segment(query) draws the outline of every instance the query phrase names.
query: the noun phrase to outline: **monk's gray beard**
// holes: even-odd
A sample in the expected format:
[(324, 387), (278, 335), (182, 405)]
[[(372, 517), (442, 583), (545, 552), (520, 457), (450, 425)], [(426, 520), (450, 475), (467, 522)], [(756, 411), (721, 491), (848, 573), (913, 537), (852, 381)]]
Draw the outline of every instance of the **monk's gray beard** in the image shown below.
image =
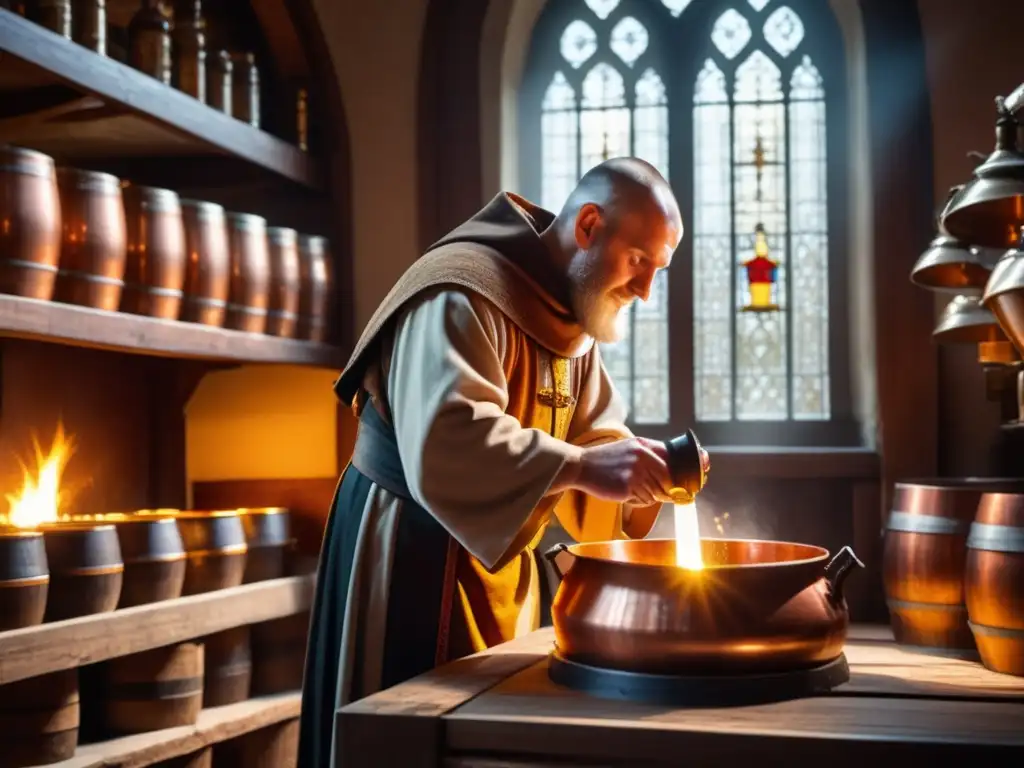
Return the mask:
[(623, 337), (628, 316), (628, 304), (620, 304), (600, 290), (600, 272), (589, 256), (580, 255), (570, 267), (570, 277), (572, 284), (572, 309), (583, 330), (599, 343), (614, 343)]

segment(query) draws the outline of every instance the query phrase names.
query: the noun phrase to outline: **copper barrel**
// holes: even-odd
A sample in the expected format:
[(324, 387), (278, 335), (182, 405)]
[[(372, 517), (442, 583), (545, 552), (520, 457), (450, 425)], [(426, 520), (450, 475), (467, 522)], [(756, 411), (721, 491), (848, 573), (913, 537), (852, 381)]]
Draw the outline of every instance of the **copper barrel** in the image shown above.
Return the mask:
[(43, 621), (50, 578), (42, 534), (36, 531), (13, 529), (0, 529), (0, 631), (4, 631), (37, 625)]
[(61, 239), (61, 213), (54, 162), (50, 157), (35, 151), (11, 146), (0, 146), (0, 293), (44, 300), (52, 299), (58, 269)]
[(254, 333), (263, 333), (267, 326), (267, 311), (269, 306), (271, 272), (266, 223), (264, 218), (250, 213), (228, 213), (228, 225), (231, 260), (231, 274), (229, 304), (225, 326), (229, 328)]
[(62, 239), (59, 267), (54, 298), (59, 301), (110, 311), (117, 311), (123, 290), (127, 251), (126, 221), (120, 180), (109, 174), (64, 167), (57, 169), (58, 189), (61, 203)]
[(301, 284), (300, 261), (297, 246), (297, 232), (293, 229), (282, 227), (268, 227), (267, 232), (270, 262), (270, 293), (266, 334), (289, 338), (296, 337)]
[(177, 319), (180, 313), (187, 260), (182, 212), (178, 195), (172, 190), (143, 186), (129, 185), (123, 191), (127, 228), (127, 259), (125, 271), (125, 286), (120, 309), (125, 312), (167, 319)]
[(187, 260), (182, 308), (180, 320), (218, 327), (224, 324), (230, 284), (230, 255), (225, 212), (222, 206), (210, 202), (182, 199), (181, 204)]
[(967, 556), (967, 536), (982, 496), (987, 491), (1024, 488), (1024, 480), (974, 478), (910, 480), (896, 484), (891, 510), (886, 526), (883, 560), (883, 581), (893, 631), (897, 642), (923, 650), (955, 656), (976, 657), (975, 643), (967, 623), (967, 610), (964, 600), (964, 567)]
[(120, 596), (124, 569), (117, 533), (113, 525), (106, 524), (58, 522), (41, 526), (51, 578), (45, 616), (45, 622), (57, 621), (115, 610)]
[(330, 322), (330, 300), (333, 293), (333, 276), (328, 241), (324, 237), (312, 235), (299, 235), (298, 246), (300, 269), (300, 283), (299, 318), (297, 332), (297, 337), (306, 340), (322, 342), (328, 339), (327, 329)]
[(1024, 494), (992, 493), (983, 496), (967, 542), (968, 551), (965, 578), (966, 603), (971, 629), (984, 665), (993, 671), (1024, 677)]

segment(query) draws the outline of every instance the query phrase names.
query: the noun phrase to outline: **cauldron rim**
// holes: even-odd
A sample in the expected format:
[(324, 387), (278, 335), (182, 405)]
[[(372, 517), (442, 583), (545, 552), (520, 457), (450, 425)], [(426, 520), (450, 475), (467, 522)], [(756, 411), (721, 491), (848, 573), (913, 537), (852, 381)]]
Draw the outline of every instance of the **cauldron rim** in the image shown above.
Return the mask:
[(769, 539), (718, 537), (701, 537), (700, 542), (730, 542), (744, 544), (760, 544), (797, 546), (818, 553), (811, 557), (773, 562), (761, 562), (705, 565), (699, 570), (685, 569), (674, 564), (637, 562), (585, 554), (589, 550), (593, 550), (614, 545), (635, 548), (644, 547), (647, 543), (676, 542), (673, 538), (615, 540), (577, 543), (566, 546), (567, 551), (574, 559), (607, 566), (620, 566), (632, 569), (638, 568), (652, 571), (669, 570), (687, 573), (754, 571), (764, 569), (801, 568), (820, 563), (824, 566), (831, 557), (830, 551), (823, 547), (806, 543)]

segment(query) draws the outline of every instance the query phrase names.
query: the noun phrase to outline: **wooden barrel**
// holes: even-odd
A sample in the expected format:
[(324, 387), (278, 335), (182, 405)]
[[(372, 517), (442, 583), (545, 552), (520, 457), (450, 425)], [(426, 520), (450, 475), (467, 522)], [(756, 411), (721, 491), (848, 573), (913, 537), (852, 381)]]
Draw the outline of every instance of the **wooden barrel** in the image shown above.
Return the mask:
[(270, 263), (270, 293), (266, 328), (265, 332), (269, 335), (291, 338), (295, 337), (297, 328), (301, 282), (300, 264), (297, 246), (297, 232), (293, 229), (282, 227), (268, 227), (267, 234)]
[(0, 229), (0, 293), (44, 300), (52, 299), (58, 268), (61, 239), (61, 215), (54, 161), (51, 157), (29, 149), (11, 146), (0, 146), (0, 221), (4, 222)]
[(0, 686), (0, 768), (21, 768), (53, 764), (72, 758), (78, 745), (80, 708), (77, 670), (71, 669), (26, 679)]
[(218, 768), (296, 768), (298, 755), (299, 719), (292, 719), (253, 731), (218, 745), (215, 760)]
[(60, 259), (54, 298), (58, 301), (112, 311), (118, 311), (123, 288), (127, 251), (126, 221), (120, 180), (110, 174), (63, 167), (57, 169), (57, 176), (63, 231)]
[(40, 532), (13, 529), (0, 529), (0, 632), (41, 624), (44, 618), (50, 579), (43, 537)]
[(984, 665), (993, 671), (1024, 677), (1024, 494), (993, 493), (983, 495), (967, 543), (968, 550), (965, 578), (966, 603), (971, 629)]
[(281, 507), (240, 509), (241, 518), (246, 535), (248, 551), (243, 583), (249, 583), (282, 577), (286, 575), (285, 567), (288, 548), (292, 542), (289, 510)]
[(181, 307), (187, 260), (181, 205), (177, 193), (172, 190), (128, 184), (123, 191), (127, 228), (127, 258), (125, 272), (125, 285), (120, 311), (166, 319), (178, 319)]
[(329, 243), (325, 237), (313, 235), (299, 235), (298, 240), (298, 248), (300, 267), (300, 284), (299, 319), (297, 331), (297, 338), (320, 342), (328, 340), (327, 328), (330, 321), (330, 301), (333, 290), (332, 265), (330, 260)]
[(211, 202), (183, 199), (181, 205), (184, 228), (187, 260), (181, 315), (181, 320), (218, 327), (224, 324), (229, 293), (230, 277), (230, 258), (226, 215), (223, 207)]
[(225, 327), (253, 333), (264, 333), (267, 325), (267, 313), (270, 296), (270, 261), (265, 218), (252, 214), (232, 212), (227, 215), (231, 268), (230, 293)]
[(117, 606), (122, 586), (124, 568), (116, 528), (110, 524), (83, 522), (59, 522), (41, 526), (50, 574), (50, 583), (44, 620), (48, 622), (113, 611)]
[(113, 516), (112, 521), (117, 530), (124, 564), (124, 579), (118, 608), (126, 608), (181, 597), (186, 568), (186, 555), (176, 520), (172, 517), (128, 515)]
[(309, 612), (299, 614), (252, 625), (251, 630), (253, 661), (252, 696), (260, 696), (302, 690), (304, 665), (310, 618)]
[(883, 557), (883, 579), (892, 628), (897, 642), (923, 651), (976, 659), (977, 653), (967, 621), (967, 610), (964, 601), (964, 567), (967, 555), (966, 539), (981, 497), (987, 491), (1024, 487), (1024, 481), (1011, 479), (964, 478), (903, 481), (896, 484), (891, 511), (887, 520)]
[(105, 697), (103, 704), (103, 719), (106, 732), (117, 735), (141, 733), (174, 727), (194, 725), (202, 708), (204, 667), (204, 648), (200, 642), (187, 642), (130, 655), (110, 660), (104, 664)]
[(237, 509), (218, 511), (187, 511), (177, 513), (176, 518), (186, 552), (187, 562), (182, 595), (192, 595), (237, 586), (242, 583), (246, 562), (247, 549), (244, 529)]
[(203, 708), (222, 706), (243, 701), (249, 698), (252, 674), (252, 660), (250, 644), (250, 630), (248, 626), (242, 626), (207, 636), (202, 640), (205, 650), (205, 663), (203, 702)]

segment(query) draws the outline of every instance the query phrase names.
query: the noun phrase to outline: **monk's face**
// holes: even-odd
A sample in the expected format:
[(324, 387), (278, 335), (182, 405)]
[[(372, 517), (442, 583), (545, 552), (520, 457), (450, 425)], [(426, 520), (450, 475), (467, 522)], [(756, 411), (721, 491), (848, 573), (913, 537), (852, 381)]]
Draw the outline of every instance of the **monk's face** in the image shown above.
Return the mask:
[(637, 299), (648, 301), (656, 274), (670, 265), (672, 256), (682, 237), (682, 225), (674, 200), (645, 199), (604, 209), (596, 204), (587, 204), (581, 208), (576, 220), (577, 253), (569, 266), (573, 288), (573, 310), (583, 329), (597, 341), (607, 343), (621, 339), (626, 329), (629, 306)]

